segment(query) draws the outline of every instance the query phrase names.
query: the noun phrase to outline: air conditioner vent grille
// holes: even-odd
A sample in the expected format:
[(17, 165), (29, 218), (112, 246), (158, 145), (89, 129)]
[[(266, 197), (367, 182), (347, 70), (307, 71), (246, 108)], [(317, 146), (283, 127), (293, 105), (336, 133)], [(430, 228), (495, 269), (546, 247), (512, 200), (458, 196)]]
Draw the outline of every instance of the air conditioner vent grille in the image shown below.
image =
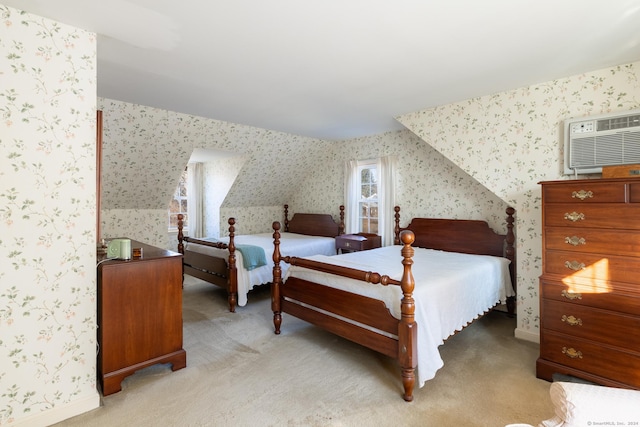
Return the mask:
[(618, 117), (598, 120), (597, 123), (597, 131), (605, 131), (609, 130), (622, 129), (636, 126), (640, 126), (640, 115), (635, 115), (622, 117)]
[(577, 138), (573, 138), (571, 146), (571, 168), (600, 167), (610, 165), (614, 165), (633, 164), (640, 163), (640, 133), (631, 133), (623, 132), (623, 133)]
[(597, 173), (601, 172), (603, 166), (612, 166), (632, 164), (640, 164), (640, 109), (621, 114), (611, 114), (573, 119), (565, 121), (565, 157), (564, 174)]

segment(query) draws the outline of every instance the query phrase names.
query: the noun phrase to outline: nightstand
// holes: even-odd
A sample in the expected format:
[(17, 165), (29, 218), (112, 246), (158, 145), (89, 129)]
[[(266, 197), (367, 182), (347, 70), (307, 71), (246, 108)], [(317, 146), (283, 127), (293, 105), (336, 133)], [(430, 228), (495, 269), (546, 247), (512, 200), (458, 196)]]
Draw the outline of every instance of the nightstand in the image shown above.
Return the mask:
[(360, 233), (356, 234), (348, 234), (340, 235), (335, 238), (336, 246), (336, 250), (343, 253), (367, 250), (381, 247), (381, 237), (375, 234), (367, 233)]

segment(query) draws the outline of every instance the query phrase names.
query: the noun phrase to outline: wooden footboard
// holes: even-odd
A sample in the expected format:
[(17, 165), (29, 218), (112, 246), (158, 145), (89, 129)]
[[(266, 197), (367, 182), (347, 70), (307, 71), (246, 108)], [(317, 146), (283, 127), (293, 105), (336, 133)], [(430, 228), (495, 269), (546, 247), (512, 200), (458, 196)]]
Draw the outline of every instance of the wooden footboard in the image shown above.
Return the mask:
[[(208, 282), (226, 289), (228, 294), (229, 311), (235, 312), (238, 298), (237, 268), (235, 250), (235, 218), (229, 218), (229, 243), (213, 242), (188, 237), (183, 235), (183, 214), (178, 214), (178, 251), (183, 254), (183, 275), (186, 274), (199, 278)], [(228, 250), (228, 257), (216, 257), (185, 249), (184, 242), (191, 243)]]
[[(413, 400), (413, 391), (415, 384), (415, 371), (417, 364), (417, 327), (414, 316), (415, 308), (413, 293), (415, 284), (411, 269), (414, 251), (411, 245), (415, 239), (414, 232), (407, 230), (401, 233), (403, 263), (404, 267), (402, 279), (398, 281), (377, 273), (358, 270), (295, 257), (282, 257), (279, 250), (280, 242), (280, 222), (274, 222), (274, 269), (272, 287), (272, 305), (275, 333), (279, 335), (282, 319), (281, 313), (287, 313), (317, 325), (336, 334), (398, 360), (401, 368), (404, 391), (403, 398), (407, 401)], [(394, 318), (382, 301), (292, 277), (282, 284), (281, 261), (291, 264), (323, 272), (359, 280), (366, 283), (401, 287), (403, 295), (401, 302), (401, 320)]]
[[(235, 312), (238, 300), (238, 274), (235, 250), (235, 218), (229, 218), (229, 243), (215, 242), (184, 236), (183, 230), (184, 222), (184, 215), (178, 214), (178, 251), (183, 254), (183, 273), (196, 277), (226, 289), (228, 293), (229, 311)], [(344, 233), (344, 206), (340, 206), (339, 223), (336, 223), (331, 214), (299, 213), (294, 214), (293, 218), (289, 219), (289, 206), (284, 204), (284, 223), (288, 232), (313, 236), (335, 237)], [(218, 257), (190, 250), (185, 246), (185, 242), (222, 249), (227, 249), (229, 253), (224, 257)]]

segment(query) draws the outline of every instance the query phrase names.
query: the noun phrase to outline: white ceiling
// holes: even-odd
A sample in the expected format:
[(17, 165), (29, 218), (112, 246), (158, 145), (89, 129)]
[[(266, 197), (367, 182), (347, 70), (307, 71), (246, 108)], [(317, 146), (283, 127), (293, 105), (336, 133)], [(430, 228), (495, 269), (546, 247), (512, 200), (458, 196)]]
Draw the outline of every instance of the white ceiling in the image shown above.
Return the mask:
[(102, 97), (317, 138), (342, 139), (374, 134), (401, 128), (393, 117), (427, 108), (640, 60), (640, 0), (205, 0), (0, 0), (1, 3), (98, 33), (98, 96)]

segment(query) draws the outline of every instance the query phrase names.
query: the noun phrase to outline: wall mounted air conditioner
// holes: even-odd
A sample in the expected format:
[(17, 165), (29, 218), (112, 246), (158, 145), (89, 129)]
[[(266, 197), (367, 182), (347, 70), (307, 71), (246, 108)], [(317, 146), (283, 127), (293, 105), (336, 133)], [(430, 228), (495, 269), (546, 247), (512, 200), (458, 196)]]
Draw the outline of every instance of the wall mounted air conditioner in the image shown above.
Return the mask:
[(571, 119), (565, 121), (564, 125), (565, 145), (564, 149), (565, 159), (564, 174), (578, 174), (601, 173), (603, 166), (634, 164), (640, 164), (640, 109), (626, 112)]

